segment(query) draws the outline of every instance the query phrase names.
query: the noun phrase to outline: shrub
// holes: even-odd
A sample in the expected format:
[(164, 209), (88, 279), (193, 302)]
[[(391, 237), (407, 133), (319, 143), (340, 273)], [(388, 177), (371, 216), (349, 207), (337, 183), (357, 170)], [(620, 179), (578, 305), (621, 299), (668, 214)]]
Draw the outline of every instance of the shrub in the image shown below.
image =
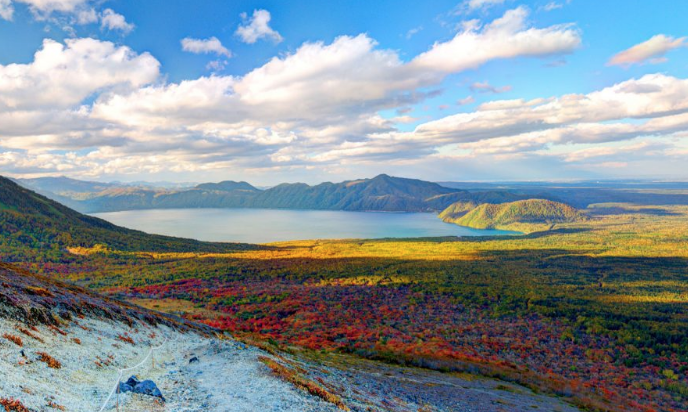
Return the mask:
[(49, 401), (48, 402), (48, 407), (62, 411), (64, 411), (67, 409), (63, 406), (58, 404), (51, 400)]
[(129, 343), (133, 345), (135, 344), (134, 340), (130, 337), (125, 335), (118, 335), (117, 339), (124, 342)]
[(21, 338), (20, 337), (15, 335), (11, 335), (7, 333), (6, 333), (2, 336), (6, 339), (14, 343), (18, 346), (21, 347), (23, 346), (23, 342)]
[(19, 400), (11, 398), (0, 398), (0, 406), (4, 407), (6, 412), (30, 412), (30, 410), (23, 405)]
[(20, 327), (18, 327), (17, 330), (22, 333), (29, 337), (38, 341), (42, 343), (44, 343), (44, 340), (38, 336), (35, 335), (30, 331), (24, 328)]
[(39, 356), (39, 361), (41, 361), (47, 364), (49, 368), (59, 369), (61, 368), (62, 364), (51, 356), (44, 352), (36, 352)]

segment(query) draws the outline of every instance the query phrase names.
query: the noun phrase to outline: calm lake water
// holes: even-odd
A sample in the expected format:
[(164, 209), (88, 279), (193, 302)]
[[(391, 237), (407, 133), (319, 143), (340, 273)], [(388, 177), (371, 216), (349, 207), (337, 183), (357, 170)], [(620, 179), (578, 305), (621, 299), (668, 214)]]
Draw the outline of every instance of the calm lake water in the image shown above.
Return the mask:
[(301, 210), (249, 209), (157, 209), (100, 213), (92, 214), (118, 225), (151, 233), (210, 241), (261, 243), (292, 240), (318, 239), (431, 237), (440, 236), (479, 236), (512, 234), (516, 232), (472, 229), (442, 222), (434, 213), (387, 213)]

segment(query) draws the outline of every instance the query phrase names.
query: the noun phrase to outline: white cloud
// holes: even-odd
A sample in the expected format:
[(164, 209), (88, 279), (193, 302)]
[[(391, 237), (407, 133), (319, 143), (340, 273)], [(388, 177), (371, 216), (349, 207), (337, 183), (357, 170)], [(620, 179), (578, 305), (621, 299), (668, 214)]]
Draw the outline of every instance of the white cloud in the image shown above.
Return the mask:
[(103, 93), (106, 89), (116, 87), (127, 89), (141, 86), (155, 80), (159, 72), (159, 62), (147, 53), (138, 55), (126, 46), (116, 46), (110, 42), (104, 42), (88, 38), (83, 39), (67, 39), (64, 44), (48, 39), (44, 40), (42, 47), (34, 56), (34, 62), (27, 64), (18, 64), (0, 65), (0, 107), (3, 111), (10, 110), (21, 110), (40, 107), (53, 108), (67, 107), (80, 104), (85, 98), (96, 92)]
[(33, 13), (38, 17), (45, 18), (54, 12), (71, 13), (83, 7), (90, 0), (14, 0), (17, 2), (27, 4)]
[(99, 18), (98, 14), (95, 9), (91, 8), (86, 8), (76, 12), (76, 23), (82, 25), (94, 23), (98, 22)]
[(573, 151), (562, 155), (566, 162), (578, 162), (584, 160), (601, 157), (608, 157), (622, 155), (626, 155), (629, 153), (646, 152), (659, 148), (665, 148), (665, 145), (654, 145), (647, 141), (643, 141), (628, 145), (618, 146), (606, 146), (590, 147)]
[(418, 147), (441, 147), (449, 145), (456, 145), (463, 150), (476, 154), (497, 154), (530, 152), (545, 149), (548, 145), (583, 144), (596, 144), (633, 139), (643, 136), (668, 136), (688, 130), (688, 79), (681, 79), (659, 74), (653, 74), (626, 81), (586, 95), (573, 94), (547, 99), (497, 101), (481, 105), (473, 112), (456, 114), (418, 125), (413, 132), (385, 134), (370, 137), (379, 140), (389, 147), (399, 142), (415, 142)]
[(552, 1), (548, 3), (542, 8), (546, 11), (552, 11), (554, 10), (563, 8), (563, 4), (562, 3), (558, 3), (554, 1)]
[(528, 26), (526, 20), (529, 13), (525, 7), (520, 7), (506, 12), (503, 17), (495, 20), (481, 29), (472, 27), (459, 33), (450, 41), (443, 43), (435, 43), (431, 49), (415, 58), (410, 64), (418, 68), (439, 70), (445, 72), (455, 72), (475, 68), (490, 60), (512, 58), (522, 56), (540, 57), (571, 52), (580, 46), (581, 41), (580, 34), (576, 28), (570, 25), (556, 25), (541, 29)]
[[(273, 167), (278, 160), (280, 167), (304, 167), (348, 156), (384, 159), (396, 154), (401, 159), (411, 159), (430, 154), (437, 145), (422, 139), (410, 139), (397, 136), (396, 125), (420, 120), (407, 115), (385, 120), (377, 112), (405, 108), (437, 93), (436, 86), (448, 75), (493, 59), (518, 56), (519, 50), (483, 56), (466, 64), (454, 64), (437, 67), (421, 64), (415, 59), (405, 63), (396, 51), (382, 49), (367, 35), (339, 37), (329, 44), (321, 42), (305, 43), (295, 51), (272, 59), (264, 65), (238, 77), (214, 75), (175, 83), (158, 83), (158, 61), (146, 54), (137, 55), (127, 48), (89, 39), (72, 40), (65, 45), (49, 40), (30, 65), (0, 66), (0, 105), (10, 109), (0, 111), (0, 145), (27, 157), (56, 150), (78, 150), (77, 160), (61, 159), (79, 169), (105, 173), (165, 170), (177, 165), (184, 170), (206, 170), (229, 167), (254, 168)], [(578, 39), (578, 32), (567, 26), (533, 30), (522, 21), (504, 32), (499, 20), (482, 30), (472, 28), (465, 35), (478, 43), (458, 53), (466, 56), (477, 47), (513, 45), (512, 39), (528, 32), (529, 43), (552, 42), (551, 37), (571, 33)], [(196, 50), (214, 49), (220, 51), (221, 44), (203, 43)], [(530, 45), (519, 49), (527, 55), (537, 54)], [(95, 97), (94, 104), (82, 105), (87, 96)], [(395, 136), (391, 143), (378, 136)], [(224, 63), (220, 62), (209, 69), (216, 70)], [(2, 71), (11, 68), (11, 72), (2, 77)], [(567, 44), (558, 50), (569, 51)], [(548, 53), (557, 49), (547, 46)], [(83, 155), (90, 148), (91, 154)]]
[(218, 72), (224, 70), (226, 66), (227, 62), (226, 60), (214, 60), (207, 63), (206, 68), (207, 69), (213, 72)]
[(411, 38), (423, 30), (423, 28), (422, 26), (418, 26), (409, 30), (408, 31), (405, 36), (407, 40)]
[(465, 3), (466, 7), (470, 10), (485, 9), (496, 5), (503, 4), (505, 0), (467, 0)]
[(480, 93), (489, 93), (498, 94), (507, 92), (512, 90), (512, 86), (508, 85), (500, 87), (496, 87), (491, 85), (486, 81), (484, 82), (478, 82), (474, 83), (469, 87), (472, 91)]
[(277, 44), (283, 40), (281, 35), (270, 27), (269, 24), (271, 17), (270, 13), (266, 10), (254, 10), (252, 17), (249, 19), (245, 13), (242, 14), (243, 24), (237, 28), (236, 33), (245, 43), (252, 44), (258, 40), (264, 38), (270, 39)]
[(616, 65), (628, 67), (634, 64), (655, 63), (660, 63), (667, 60), (663, 57), (667, 52), (680, 47), (687, 46), (686, 37), (679, 38), (675, 38), (661, 34), (655, 36), (644, 42), (640, 43), (613, 56), (607, 63), (608, 66)]
[(181, 40), (182, 49), (185, 51), (197, 54), (206, 53), (204, 54), (213, 53), (219, 55), (223, 55), (227, 57), (231, 57), (231, 52), (227, 48), (223, 46), (219, 39), (215, 37), (211, 37), (207, 39), (196, 39), (187, 37)]
[(469, 96), (466, 97), (462, 99), (460, 99), (456, 102), (459, 106), (471, 104), (475, 102), (475, 98), (474, 97), (469, 95)]
[(5, 19), (3, 20), (11, 21), (13, 17), (14, 9), (12, 5), (11, 0), (0, 0), (0, 18)]
[(121, 31), (126, 34), (132, 31), (135, 27), (133, 24), (126, 22), (124, 15), (119, 14), (108, 8), (109, 9), (105, 9), (101, 15), (101, 28), (109, 30), (117, 30)]

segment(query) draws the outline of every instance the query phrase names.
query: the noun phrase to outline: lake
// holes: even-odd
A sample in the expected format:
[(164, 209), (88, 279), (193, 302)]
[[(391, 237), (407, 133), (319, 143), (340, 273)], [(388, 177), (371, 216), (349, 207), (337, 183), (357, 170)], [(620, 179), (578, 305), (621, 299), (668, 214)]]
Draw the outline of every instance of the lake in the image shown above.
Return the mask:
[(117, 225), (150, 233), (210, 241), (261, 243), (292, 240), (362, 238), (366, 239), (383, 238), (434, 237), (447, 236), (481, 236), (515, 234), (517, 232), (472, 229), (442, 222), (434, 213), (390, 213), (300, 210), (252, 209), (163, 209), (126, 211), (91, 214)]

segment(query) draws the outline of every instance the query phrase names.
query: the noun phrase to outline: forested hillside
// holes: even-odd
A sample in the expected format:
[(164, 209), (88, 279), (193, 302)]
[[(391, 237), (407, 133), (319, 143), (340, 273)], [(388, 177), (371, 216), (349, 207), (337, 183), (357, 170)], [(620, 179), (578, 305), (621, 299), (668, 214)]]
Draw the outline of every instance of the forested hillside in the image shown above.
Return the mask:
[(479, 229), (504, 229), (519, 230), (530, 232), (551, 228), (553, 224), (574, 222), (584, 219), (583, 215), (574, 208), (566, 204), (540, 199), (530, 199), (500, 204), (483, 203), (477, 206), (473, 203), (458, 202), (450, 206), (441, 213), (440, 217), (446, 222)]
[(81, 182), (70, 179), (39, 178), (21, 180), (22, 184), (51, 198), (87, 213), (160, 208), (260, 208), (371, 211), (410, 212), (439, 212), (456, 201), (463, 200), (497, 203), (522, 199), (524, 197), (501, 191), (471, 193), (463, 190), (444, 187), (432, 182), (394, 177), (383, 174), (371, 179), (364, 179), (335, 183), (326, 182), (313, 186), (301, 183), (285, 183), (266, 190), (260, 190), (245, 182), (224, 181), (219, 183), (205, 183), (189, 189), (159, 189), (111, 185), (101, 186), (93, 182)]
[(149, 234), (116, 226), (104, 220), (82, 214), (45, 197), (22, 187), (8, 179), (0, 177), (0, 242), (3, 252), (3, 257), (6, 261), (15, 259), (20, 255), (24, 256), (28, 253), (40, 253), (45, 250), (57, 255), (63, 247), (82, 246), (92, 247), (100, 244), (123, 250), (180, 251), (226, 251), (254, 247), (248, 245), (211, 243)]

